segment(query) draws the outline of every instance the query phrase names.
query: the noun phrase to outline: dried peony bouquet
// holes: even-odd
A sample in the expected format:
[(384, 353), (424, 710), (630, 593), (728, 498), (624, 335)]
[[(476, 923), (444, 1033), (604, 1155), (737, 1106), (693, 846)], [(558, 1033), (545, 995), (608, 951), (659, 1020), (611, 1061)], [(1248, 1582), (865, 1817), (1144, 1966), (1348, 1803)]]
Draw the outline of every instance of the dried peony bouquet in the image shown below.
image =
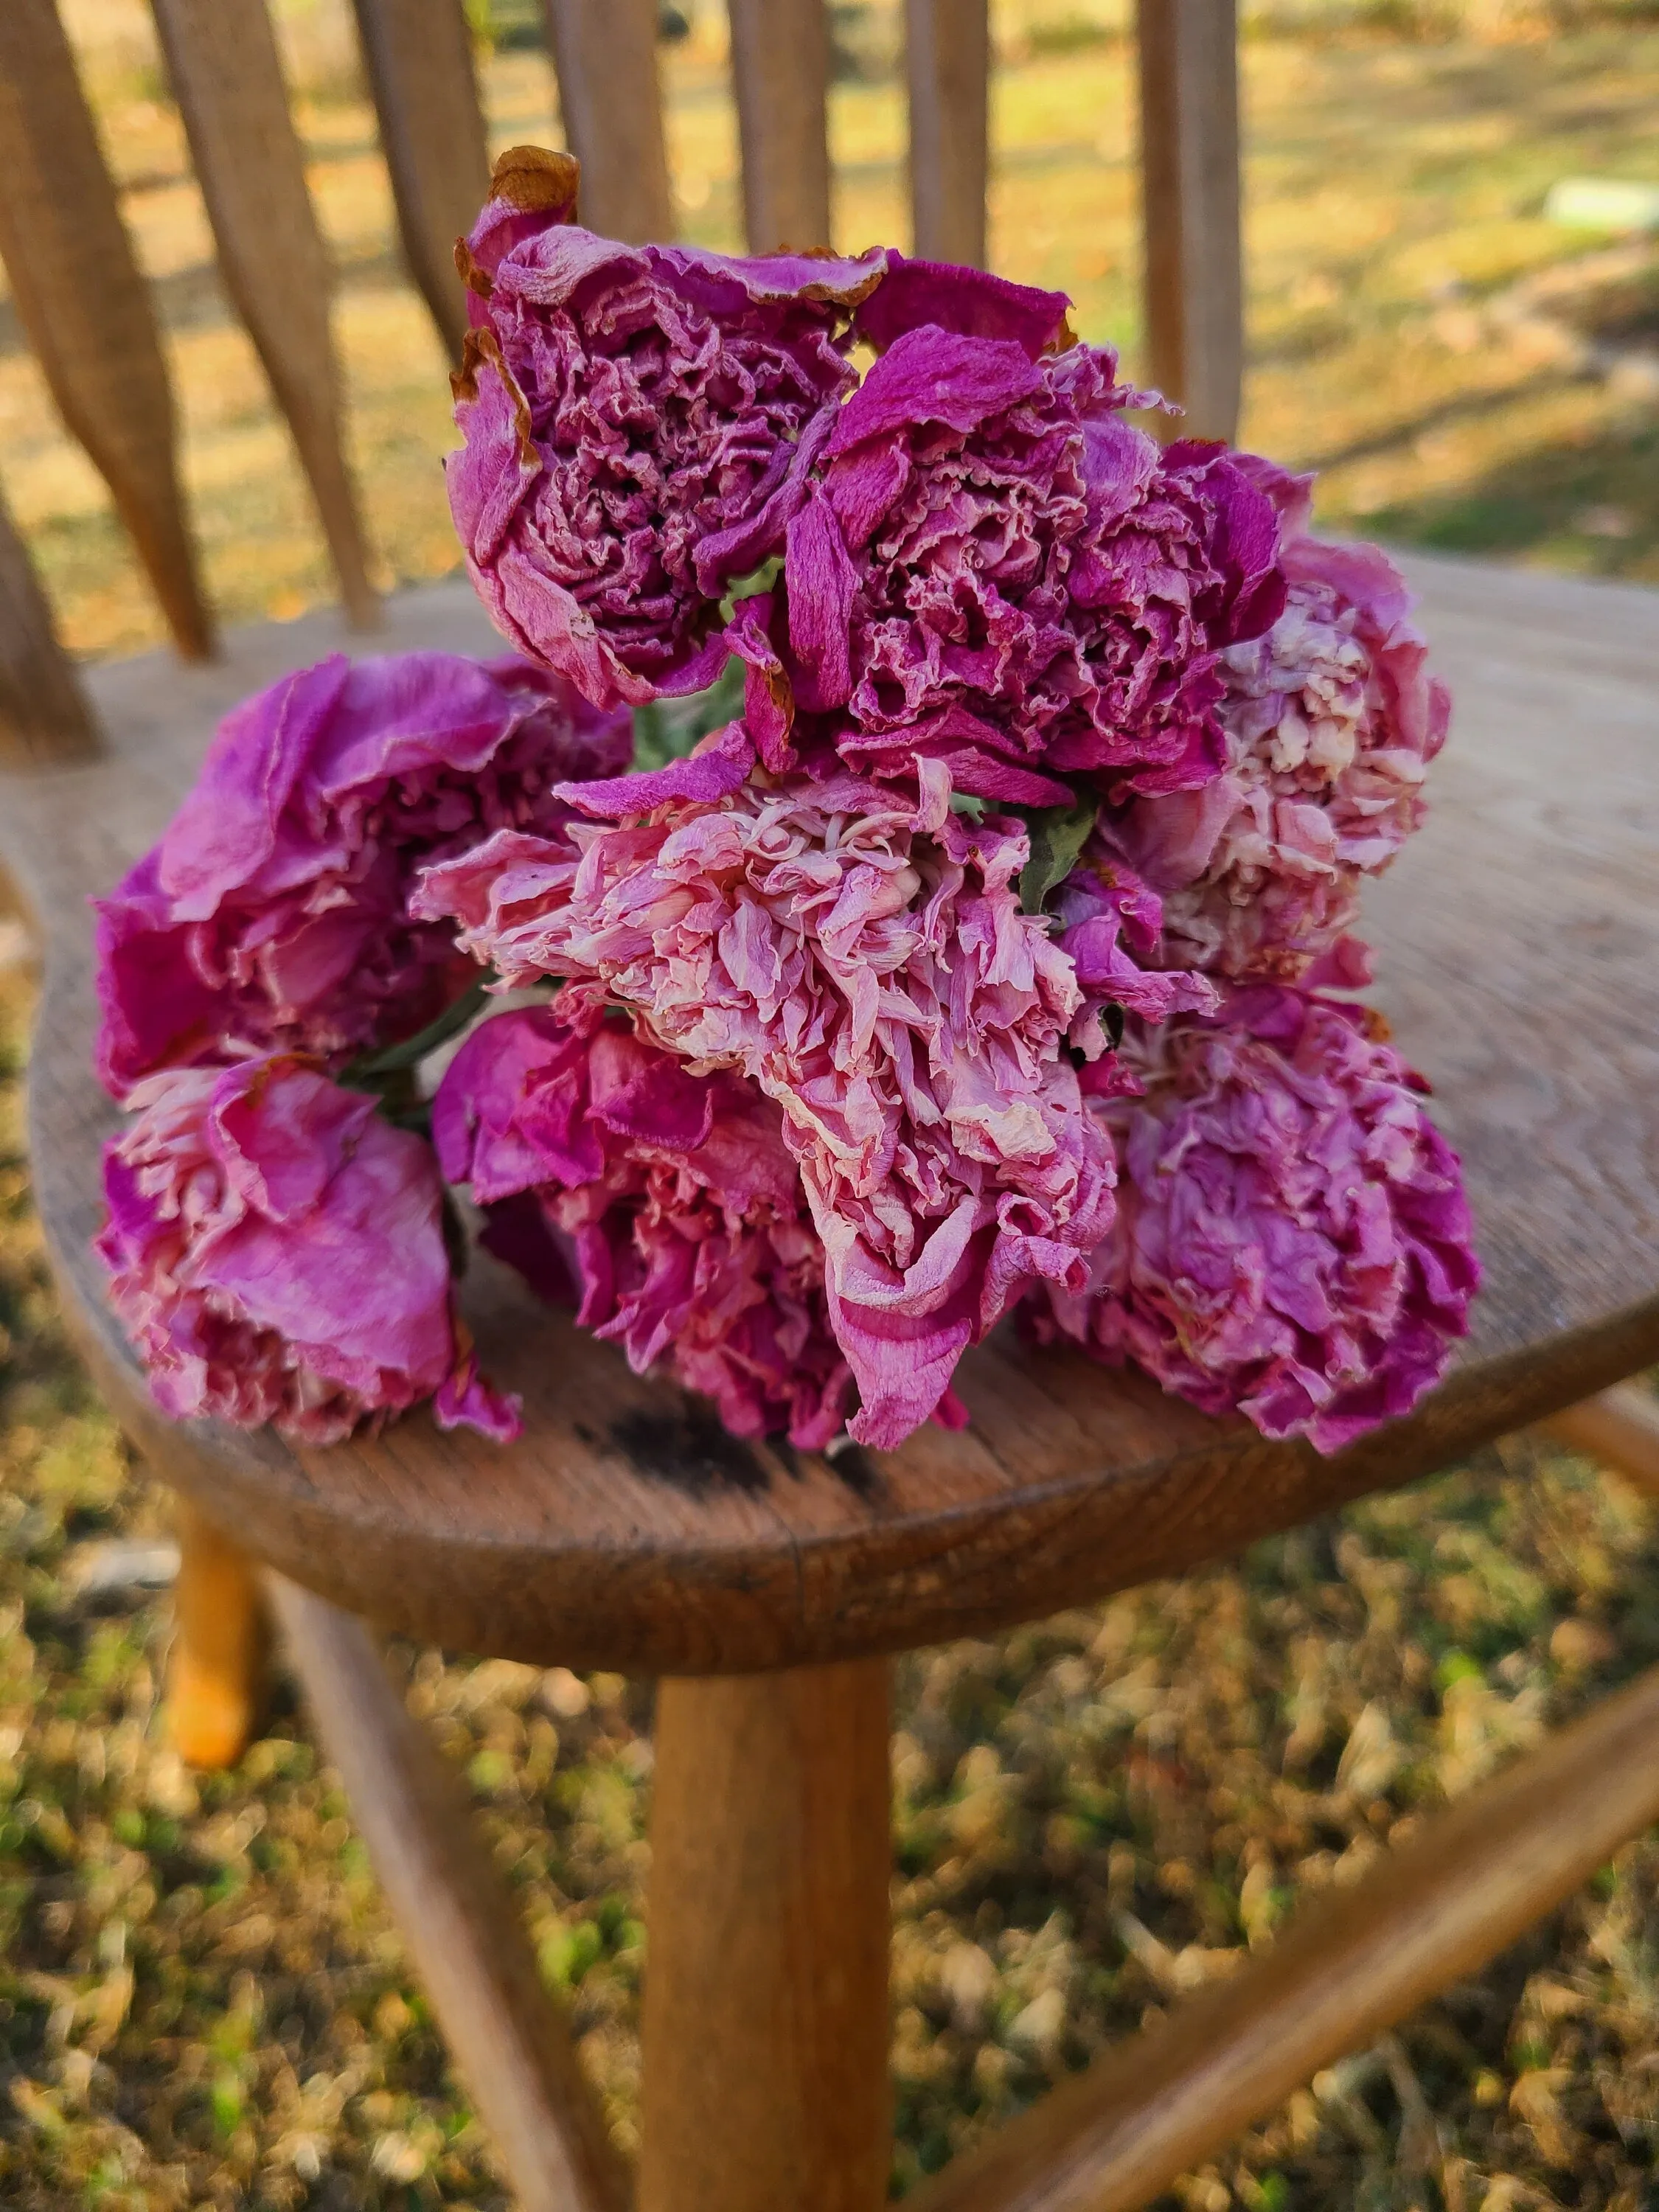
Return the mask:
[[(1378, 1019), (1351, 996), (1368, 979), (1357, 896), (1418, 825), (1448, 708), (1387, 557), (1309, 534), (1309, 482), (1217, 444), (1154, 439), (1111, 351), (1074, 340), (1062, 296), (889, 252), (746, 258), (598, 239), (574, 222), (574, 163), (515, 149), (459, 258), (471, 301), (448, 492), (471, 577), (516, 657), (483, 665), (430, 653), (301, 671), (230, 715), (167, 836), (100, 908), (100, 1076), (132, 1117), (106, 1154), (111, 1295), (165, 1407), (325, 1441), (429, 1397), (438, 1420), (511, 1436), (517, 1409), (489, 1386), (453, 1305), (463, 1188), (486, 1246), (599, 1335), (708, 1396), (735, 1433), (893, 1447), (927, 1419), (958, 1426), (957, 1360), (1008, 1316), (1030, 1339), (1139, 1366), (1199, 1406), (1331, 1450), (1412, 1406), (1442, 1373), (1479, 1281), (1458, 1166)], [(460, 1038), (433, 1093), (418, 1079), (439, 1044)]]

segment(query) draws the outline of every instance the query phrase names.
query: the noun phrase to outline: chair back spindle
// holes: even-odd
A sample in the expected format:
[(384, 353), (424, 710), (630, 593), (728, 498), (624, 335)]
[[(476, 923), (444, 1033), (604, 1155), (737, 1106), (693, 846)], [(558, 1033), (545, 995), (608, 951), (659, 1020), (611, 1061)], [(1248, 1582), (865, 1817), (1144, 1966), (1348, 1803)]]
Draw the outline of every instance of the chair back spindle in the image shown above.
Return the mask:
[(0, 765), (35, 765), (88, 755), (98, 750), (97, 732), (73, 665), (56, 636), (48, 603), (9, 511), (0, 498)]
[[(173, 405), (155, 319), (54, 0), (0, 0), (0, 244), (21, 318), (65, 421), (107, 481), (182, 653), (199, 658), (214, 640), (179, 483)], [(359, 504), (343, 451), (342, 388), (330, 327), (331, 280), (265, 0), (151, 0), (229, 295), (254, 343), (308, 479), (350, 620), (364, 627), (377, 620)], [(1243, 361), (1235, 0), (1138, 0), (1148, 377), (1186, 406), (1182, 431), (1231, 437), (1237, 427)], [(487, 143), (464, 0), (353, 0), (409, 268), (453, 356), (465, 325), (452, 250), (487, 190)], [(672, 236), (675, 226), (657, 62), (656, 0), (543, 0), (568, 143), (583, 164), (582, 216), (594, 229), (632, 240)], [(823, 0), (727, 0), (746, 243), (754, 252), (830, 243), (832, 187), (827, 124), (830, 11)], [(913, 251), (929, 258), (987, 264), (988, 0), (905, 0)], [(21, 544), (0, 527), (0, 690), (15, 750), (85, 743), (88, 709), (60, 648)]]
[(459, 360), (466, 325), (465, 293), (454, 265), (453, 241), (472, 224), (489, 189), (489, 161), (470, 32), (461, 0), (354, 0), (356, 21), (392, 188), (405, 261), (452, 359)]
[(831, 237), (831, 183), (827, 129), (827, 94), (830, 54), (828, 13), (823, 0), (728, 0), (733, 76), (741, 144), (745, 236), (751, 253), (826, 246)]
[(327, 541), (348, 617), (356, 627), (373, 627), (378, 619), (378, 599), (368, 580), (363, 533), (354, 487), (343, 450), (341, 391), (330, 330), (331, 269), (311, 200), (272, 27), (264, 0), (152, 0), (167, 66), (216, 238), (226, 286), (261, 358), (276, 398), (289, 424)]
[(1243, 372), (1237, 0), (1138, 0), (1146, 372), (1153, 384), (1185, 407), (1176, 434), (1233, 440), (1237, 432)]
[(0, 8), (0, 244), (18, 313), (60, 412), (106, 480), (183, 655), (196, 659), (212, 652), (214, 627), (203, 594), (179, 481), (174, 409), (151, 299), (118, 210), (116, 193), (54, 0), (4, 0)]
[(544, 0), (566, 139), (581, 165), (580, 216), (585, 225), (603, 234), (635, 242), (671, 238), (675, 226), (664, 133), (656, 51), (658, 12), (655, 0), (606, 0), (601, 8), (590, 0)]
[(915, 253), (923, 258), (980, 267), (987, 266), (987, 195), (988, 172), (988, 0), (907, 0), (906, 17), (909, 118), (909, 178)]

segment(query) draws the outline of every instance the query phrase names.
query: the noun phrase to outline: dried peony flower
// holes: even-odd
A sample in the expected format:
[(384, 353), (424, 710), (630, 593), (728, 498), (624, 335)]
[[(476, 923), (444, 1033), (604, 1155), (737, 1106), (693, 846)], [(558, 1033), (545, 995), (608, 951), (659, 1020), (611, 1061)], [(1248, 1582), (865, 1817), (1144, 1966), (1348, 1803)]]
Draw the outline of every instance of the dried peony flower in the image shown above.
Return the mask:
[[(1115, 355), (1084, 345), (1035, 358), (1027, 343), (928, 325), (899, 334), (837, 414), (812, 494), (788, 524), (782, 593), (764, 616), (752, 610), (731, 638), (775, 696), (781, 671), (799, 714), (793, 741), (808, 759), (831, 744), (848, 767), (874, 778), (910, 779), (918, 756), (945, 763), (960, 792), (1038, 807), (1070, 800), (1066, 775), (1085, 771), (1128, 792), (1183, 789), (1209, 781), (1222, 767), (1216, 653), (1271, 624), (1283, 602), (1273, 505), (1219, 447), (1178, 444), (1164, 453), (1121, 411), (1148, 398), (1117, 383)], [(783, 766), (775, 740), (769, 751), (763, 702), (752, 687), (748, 706), (763, 759)], [(909, 269), (887, 279), (863, 313), (876, 315), (910, 278)]]
[(1294, 537), (1282, 556), (1290, 592), (1285, 610), (1267, 635), (1228, 649), (1222, 660), (1228, 771), (1203, 790), (1134, 800), (1111, 823), (1110, 840), (1163, 893), (1166, 962), (1232, 976), (1300, 977), (1355, 925), (1361, 880), (1384, 869), (1423, 818), (1423, 780), (1445, 738), (1450, 703), (1443, 686), (1426, 675), (1426, 644), (1409, 619), (1410, 595), (1395, 567), (1376, 548)]
[(842, 1430), (852, 1376), (829, 1327), (822, 1254), (775, 1105), (744, 1079), (729, 1072), (702, 1076), (568, 991), (561, 1007), (507, 1012), (475, 1029), (445, 1075), (434, 1103), (434, 1137), (447, 1180), (468, 1182), (489, 1216), (482, 1240), (545, 1292), (561, 1293), (568, 1254), (580, 1285), (580, 1322), (622, 1346), (636, 1373), (660, 1362), (684, 1384), (712, 1398), (727, 1430), (746, 1437), (784, 1431), (799, 1449), (821, 1449)]
[(728, 586), (778, 550), (840, 400), (856, 380), (844, 356), (852, 311), (879, 281), (886, 259), (879, 250), (854, 260), (783, 255), (741, 259), (678, 246), (629, 246), (599, 238), (568, 221), (574, 200), (551, 183), (562, 158), (520, 149), (498, 165), (492, 196), (461, 253), (473, 324), (454, 389), (465, 447), (447, 464), (452, 511), (475, 585), (502, 635), (603, 705), (696, 690), (714, 679), (725, 660), (720, 603)]
[(518, 1432), (517, 1410), (485, 1385), (453, 1316), (436, 1162), (423, 1140), (380, 1119), (372, 1099), (339, 1088), (301, 1059), (276, 1054), (225, 1069), (176, 1070), (146, 1078), (128, 1096), (132, 1122), (105, 1148), (104, 1180), (110, 1218), (95, 1247), (110, 1274), (110, 1303), (140, 1354), (157, 1402), (173, 1418), (216, 1418), (251, 1428), (270, 1422), (298, 1442), (326, 1445), (360, 1425), (434, 1395), (441, 1425), (470, 1425), (503, 1442)]
[(1370, 1036), (1361, 1011), (1277, 986), (1237, 991), (1218, 1021), (1179, 1018), (1129, 1042), (1145, 1096), (1102, 1100), (1094, 1109), (1116, 1138), (1121, 1176), (1116, 1224), (1097, 1255), (1087, 1297), (1043, 1291), (1027, 1310), (1040, 1341), (1075, 1341), (1111, 1364), (1131, 1358), (1162, 1384), (1214, 1414), (1242, 1411), (1269, 1437), (1305, 1434), (1327, 1454), (1412, 1407), (1443, 1374), (1480, 1279), (1457, 1158), (1423, 1111), (1416, 1079), (1392, 1048)]
[(351, 663), (340, 654), (288, 677), (238, 708), (221, 726), (197, 782), (161, 841), (99, 907), (100, 1075), (114, 1096), (162, 1066), (216, 1061), (277, 1045), (334, 1060), (420, 1030), (456, 988), (452, 933), (410, 921), (405, 901), (415, 868), (504, 828), (551, 830), (569, 811), (551, 792), (559, 781), (615, 774), (631, 757), (629, 718), (596, 714), (560, 681), (513, 659), (484, 665), (441, 653), (421, 653)]
[(1112, 1218), (1110, 1146), (1084, 1109), (1075, 1073), (1060, 1048), (1082, 1001), (1070, 964), (1013, 890), (1030, 849), (1024, 830), (995, 817), (974, 824), (950, 811), (948, 774), (924, 760), (918, 801), (854, 780), (744, 786), (715, 805), (678, 799), (614, 828), (575, 824), (559, 842), (508, 834), (428, 874), (416, 900), (420, 913), (459, 918), (463, 944), (512, 981), (546, 974), (592, 980), (632, 1012), (644, 1032), (696, 1069), (738, 1068), (777, 1102), (825, 1252), (830, 1320), (862, 1395), (851, 1432), (860, 1443), (895, 1445), (941, 1403), (957, 1360), (1034, 1279), (1082, 1288), (1087, 1258)]

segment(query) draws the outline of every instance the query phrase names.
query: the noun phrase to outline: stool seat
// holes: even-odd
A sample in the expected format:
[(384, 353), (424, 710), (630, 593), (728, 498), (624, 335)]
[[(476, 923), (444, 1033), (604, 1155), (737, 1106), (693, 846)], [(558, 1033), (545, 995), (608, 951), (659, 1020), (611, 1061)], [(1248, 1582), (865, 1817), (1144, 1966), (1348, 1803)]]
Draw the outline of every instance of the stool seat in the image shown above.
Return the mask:
[(1414, 1414), (1329, 1459), (1169, 1400), (1143, 1377), (1020, 1346), (1005, 1329), (963, 1361), (957, 1383), (972, 1420), (961, 1434), (926, 1428), (897, 1452), (812, 1455), (728, 1437), (703, 1403), (627, 1365), (478, 1255), (463, 1301), (493, 1379), (525, 1396), (525, 1437), (506, 1449), (412, 1414), (374, 1436), (323, 1450), (159, 1414), (108, 1309), (88, 1243), (100, 1224), (98, 1146), (120, 1118), (92, 1078), (88, 894), (104, 890), (158, 836), (230, 703), (327, 650), (499, 649), (464, 583), (413, 589), (392, 602), (379, 638), (346, 637), (332, 614), (236, 634), (219, 663), (186, 670), (161, 654), (90, 672), (109, 739), (102, 758), (7, 780), (0, 855), (39, 924), (46, 968), (30, 1091), (37, 1200), (76, 1328), (120, 1419), (203, 1510), (282, 1572), (389, 1629), (477, 1653), (644, 1673), (716, 1674), (854, 1657), (984, 1631), (1183, 1569), (1375, 1488), (1409, 1480), (1659, 1360), (1659, 599), (1644, 591), (1420, 557), (1406, 560), (1437, 667), (1454, 688), (1453, 739), (1434, 773), (1430, 823), (1368, 898), (1364, 929), (1376, 948), (1377, 998), (1407, 1057), (1432, 1079), (1436, 1115), (1464, 1156), (1487, 1283), (1451, 1375)]

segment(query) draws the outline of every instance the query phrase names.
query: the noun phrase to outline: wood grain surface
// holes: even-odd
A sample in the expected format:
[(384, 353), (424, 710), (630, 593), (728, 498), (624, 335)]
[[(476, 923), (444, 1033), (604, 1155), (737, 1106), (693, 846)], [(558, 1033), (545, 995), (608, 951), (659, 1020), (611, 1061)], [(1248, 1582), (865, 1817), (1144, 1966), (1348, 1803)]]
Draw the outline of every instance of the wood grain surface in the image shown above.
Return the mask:
[(1187, 410), (1174, 433), (1231, 440), (1236, 435), (1242, 388), (1243, 327), (1236, 0), (1138, 0), (1144, 240), (1144, 307), (1149, 379)]
[(3, 495), (0, 493), (0, 766), (86, 757), (96, 752), (100, 742), (92, 714), (73, 665), (57, 636), (50, 605)]
[(919, 256), (977, 267), (986, 266), (989, 39), (988, 0), (906, 0), (907, 64), (909, 98), (909, 175), (913, 222), (913, 251)]
[(279, 1577), (270, 1577), (270, 1591), (325, 1754), (339, 1771), (370, 1859), (470, 2095), (505, 2166), (521, 2212), (625, 2212), (630, 2199), (627, 2172), (581, 2072), (566, 2021), (544, 1994), (518, 1911), (476, 1828), (466, 1787), (407, 1709), (364, 1625)]
[(729, 0), (732, 69), (739, 122), (746, 244), (752, 253), (806, 249), (831, 244), (831, 177), (827, 132), (829, 35), (824, 0)]
[(1461, 1798), (1350, 1886), (1309, 1905), (1263, 1954), (1113, 2050), (906, 2199), (915, 2212), (1134, 2212), (1343, 2055), (1361, 2049), (1433, 1996), (1479, 1969), (1581, 1886), (1625, 1841), (1659, 1818), (1659, 1669), (1652, 1669), (1501, 1775)]
[(105, 478), (156, 593), (177, 647), (187, 658), (202, 658), (213, 649), (213, 625), (204, 599), (178, 477), (174, 410), (150, 296), (137, 265), (54, 0), (4, 0), (0, 8), (0, 246), (20, 317), (64, 419)]
[(225, 285), (261, 359), (310, 485), (348, 613), (358, 627), (374, 627), (379, 601), (368, 580), (361, 516), (342, 441), (342, 394), (329, 324), (332, 272), (312, 203), (265, 0), (151, 0), (169, 72), (215, 235)]
[(657, 0), (606, 0), (601, 8), (590, 0), (544, 0), (567, 143), (581, 165), (580, 220), (599, 234), (635, 242), (672, 238), (675, 228), (665, 143), (656, 53)]
[[(224, 665), (184, 671), (155, 656), (88, 678), (115, 750), (111, 763), (14, 775), (0, 812), (0, 848), (46, 929), (49, 959), (31, 1096), (37, 1192), (70, 1311), (123, 1417), (260, 1554), (343, 1605), (449, 1647), (653, 1674), (736, 1671), (848, 1657), (980, 1632), (1194, 1565), (1369, 1490), (1403, 1482), (1620, 1381), (1659, 1357), (1659, 598), (1638, 589), (1412, 559), (1426, 626), (1458, 700), (1452, 741), (1435, 770), (1431, 819), (1368, 903), (1383, 1006), (1407, 1055), (1434, 1079), (1437, 1115), (1463, 1152), (1487, 1275), (1470, 1340), (1447, 1380), (1415, 1414), (1329, 1460), (1166, 1399), (1142, 1378), (994, 1340), (964, 1361), (958, 1381), (972, 1425), (958, 1436), (929, 1428), (894, 1455), (798, 1455), (729, 1440), (702, 1407), (531, 1304), (487, 1261), (470, 1271), (465, 1299), (493, 1373), (526, 1395), (527, 1436), (511, 1449), (437, 1431), (419, 1414), (330, 1452), (293, 1452), (272, 1437), (166, 1423), (150, 1405), (104, 1303), (87, 1244), (100, 1221), (95, 1148), (117, 1117), (91, 1080), (86, 890), (110, 881), (161, 831), (217, 715), (240, 694), (344, 641), (336, 617), (239, 635)], [(388, 643), (487, 647), (490, 636), (462, 584), (394, 600)]]
[(454, 264), (454, 243), (474, 222), (489, 191), (489, 162), (474, 63), (471, 35), (462, 0), (354, 0), (360, 35), (393, 190), (403, 250), (412, 278), (423, 297), (453, 362), (459, 361), (466, 325), (465, 295)]
[(666, 1680), (659, 1687), (654, 1720), (647, 1970), (643, 2005), (640, 2212), (875, 2212), (886, 2202), (890, 2159), (888, 1978), (890, 1932), (890, 1665), (869, 1660), (726, 1680)]

